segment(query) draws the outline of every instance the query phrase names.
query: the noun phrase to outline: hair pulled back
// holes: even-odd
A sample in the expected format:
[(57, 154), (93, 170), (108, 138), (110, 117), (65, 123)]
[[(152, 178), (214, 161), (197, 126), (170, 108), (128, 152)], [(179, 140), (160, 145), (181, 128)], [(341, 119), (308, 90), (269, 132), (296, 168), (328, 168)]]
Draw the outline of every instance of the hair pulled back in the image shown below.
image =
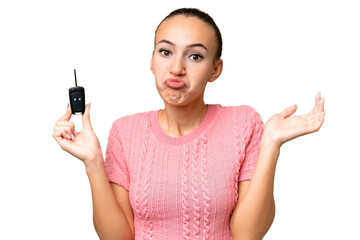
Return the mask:
[(168, 19), (178, 15), (182, 15), (186, 17), (196, 17), (201, 20), (208, 24), (214, 29), (217, 45), (216, 59), (220, 59), (220, 58), (222, 54), (222, 39), (220, 31), (213, 19), (210, 15), (198, 9), (194, 8), (181, 8), (173, 11), (161, 21), (157, 28), (155, 32), (155, 35), (162, 22), (163, 22)]

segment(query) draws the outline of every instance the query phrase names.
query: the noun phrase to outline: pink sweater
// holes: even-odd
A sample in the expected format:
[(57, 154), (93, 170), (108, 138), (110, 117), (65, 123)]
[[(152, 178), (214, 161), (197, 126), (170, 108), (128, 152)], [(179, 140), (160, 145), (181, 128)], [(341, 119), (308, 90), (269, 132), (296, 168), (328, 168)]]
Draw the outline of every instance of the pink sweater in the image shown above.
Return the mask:
[(115, 121), (110, 132), (106, 153), (105, 166), (109, 181), (124, 187), (129, 193), (130, 201), (134, 214), (135, 239), (167, 239), (171, 240), (180, 239), (232, 239), (229, 221), (233, 210), (237, 203), (238, 191), (238, 182), (251, 179), (257, 159), (259, 144), (263, 128), (263, 123), (258, 113), (249, 106), (225, 107), (218, 105), (209, 105), (207, 113), (201, 124), (191, 133), (182, 137), (170, 137), (163, 132), (158, 123), (158, 111), (154, 111), (126, 116)]

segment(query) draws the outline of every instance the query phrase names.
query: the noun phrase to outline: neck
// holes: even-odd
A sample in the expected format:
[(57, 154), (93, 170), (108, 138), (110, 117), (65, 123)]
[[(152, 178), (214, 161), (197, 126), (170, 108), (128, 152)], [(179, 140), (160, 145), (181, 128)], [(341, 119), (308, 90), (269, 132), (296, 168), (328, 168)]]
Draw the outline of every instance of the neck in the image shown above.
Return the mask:
[(208, 107), (202, 100), (201, 102), (188, 104), (184, 106), (176, 106), (165, 103), (165, 107), (163, 111), (162, 109), (159, 114), (159, 125), (167, 135), (174, 137), (179, 137), (184, 136), (190, 133), (194, 130), (199, 126), (206, 115)]

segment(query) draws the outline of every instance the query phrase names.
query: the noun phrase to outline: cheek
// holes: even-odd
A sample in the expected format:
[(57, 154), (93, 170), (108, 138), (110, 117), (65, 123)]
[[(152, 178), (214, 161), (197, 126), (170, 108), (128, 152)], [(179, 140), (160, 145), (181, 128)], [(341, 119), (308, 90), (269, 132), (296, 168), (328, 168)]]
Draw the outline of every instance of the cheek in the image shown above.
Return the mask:
[(156, 78), (157, 77), (163, 75), (165, 71), (166, 72), (168, 68), (168, 66), (169, 64), (165, 61), (160, 58), (156, 57), (155, 56), (153, 63), (153, 72)]
[(158, 61), (155, 60), (153, 66), (153, 72), (155, 80), (156, 87), (158, 91), (162, 91), (163, 89), (162, 81), (166, 76), (168, 66), (166, 63)]
[(188, 68), (188, 74), (195, 80), (196, 78), (196, 82), (206, 84), (210, 77), (212, 72), (212, 68), (207, 64), (202, 64), (192, 67)]

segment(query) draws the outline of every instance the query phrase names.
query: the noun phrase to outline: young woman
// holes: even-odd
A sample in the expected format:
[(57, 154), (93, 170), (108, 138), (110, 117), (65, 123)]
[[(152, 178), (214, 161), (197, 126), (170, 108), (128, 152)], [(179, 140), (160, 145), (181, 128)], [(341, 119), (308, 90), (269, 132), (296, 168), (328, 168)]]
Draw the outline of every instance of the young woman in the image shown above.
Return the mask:
[(100, 239), (262, 239), (272, 224), (275, 213), (273, 190), (275, 169), (282, 144), (297, 137), (314, 132), (319, 130), (324, 120), (324, 99), (318, 94), (315, 99), (315, 105), (309, 114), (298, 116), (292, 116), (297, 109), (296, 104), (273, 116), (264, 125), (259, 114), (249, 106), (224, 107), (220, 105), (205, 104), (203, 98), (207, 83), (215, 81), (221, 75), (223, 63), (221, 59), (222, 41), (220, 31), (210, 16), (196, 9), (180, 9), (173, 12), (160, 23), (155, 33), (155, 43), (151, 64), (151, 69), (155, 77), (157, 90), (164, 102), (164, 109), (124, 117), (115, 121), (110, 132), (105, 160), (98, 140), (91, 126), (88, 104), (83, 115), (83, 129), (79, 132), (75, 131), (74, 124), (70, 122), (71, 112), (69, 106), (65, 115), (56, 122), (53, 136), (63, 149), (84, 162), (92, 189), (94, 225)]

